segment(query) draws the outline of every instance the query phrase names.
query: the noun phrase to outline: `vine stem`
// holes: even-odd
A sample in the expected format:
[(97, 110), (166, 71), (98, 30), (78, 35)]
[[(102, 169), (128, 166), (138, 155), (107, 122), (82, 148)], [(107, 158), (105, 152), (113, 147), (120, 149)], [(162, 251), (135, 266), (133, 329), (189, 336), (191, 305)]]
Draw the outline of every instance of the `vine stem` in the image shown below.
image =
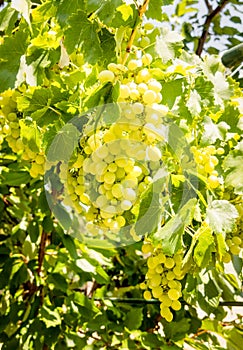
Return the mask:
[(203, 26), (203, 31), (198, 43), (197, 49), (196, 50), (196, 54), (199, 56), (201, 56), (203, 49), (209, 33), (209, 28), (215, 16), (217, 16), (227, 4), (231, 0), (222, 0), (220, 4), (213, 10), (211, 6), (207, 0), (206, 3), (208, 10), (208, 14), (206, 17), (206, 19)]
[[(126, 53), (122, 61), (122, 63), (124, 66), (128, 58), (131, 51), (132, 46), (137, 32), (138, 26), (140, 22), (140, 21), (137, 21), (133, 29), (126, 48)], [(138, 16), (141, 21), (142, 18), (142, 17), (146, 11), (150, 0), (145, 0), (143, 4), (144, 5), (139, 6), (138, 11)]]
[(47, 233), (43, 231), (41, 237), (39, 252), (38, 257), (38, 263), (37, 274), (40, 276), (45, 253), (45, 249), (47, 238)]

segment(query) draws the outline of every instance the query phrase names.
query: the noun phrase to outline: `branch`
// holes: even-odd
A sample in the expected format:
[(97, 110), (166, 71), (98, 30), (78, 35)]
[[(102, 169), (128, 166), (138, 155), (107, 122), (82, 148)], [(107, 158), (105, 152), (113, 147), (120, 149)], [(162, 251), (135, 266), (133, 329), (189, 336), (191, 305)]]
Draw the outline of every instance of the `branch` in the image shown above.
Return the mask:
[(210, 9), (211, 5), (209, 4), (207, 0), (205, 0), (209, 12), (207, 16), (204, 24), (203, 27), (204, 28), (201, 36), (199, 40), (197, 49), (196, 50), (196, 54), (199, 56), (201, 56), (202, 51), (208, 36), (209, 30), (209, 28), (215, 16), (216, 16), (220, 13), (230, 0), (222, 0), (222, 1), (213, 11), (211, 7), (211, 11)]
[(46, 234), (43, 230), (41, 237), (39, 252), (38, 257), (38, 263), (37, 274), (40, 276), (45, 253), (45, 249), (47, 238), (47, 232)]
[[(131, 51), (132, 46), (137, 32), (138, 26), (140, 22), (138, 21), (136, 21), (136, 23), (133, 29), (132, 28), (132, 32), (126, 48), (126, 53), (122, 62), (123, 66), (125, 64), (128, 58)], [(138, 11), (138, 16), (141, 21), (142, 17), (146, 11), (150, 0), (145, 0), (143, 4), (144, 5), (139, 6)]]
[(210, 0), (205, 0), (205, 2), (206, 6), (209, 11), (210, 14), (213, 10), (213, 8), (209, 1)]

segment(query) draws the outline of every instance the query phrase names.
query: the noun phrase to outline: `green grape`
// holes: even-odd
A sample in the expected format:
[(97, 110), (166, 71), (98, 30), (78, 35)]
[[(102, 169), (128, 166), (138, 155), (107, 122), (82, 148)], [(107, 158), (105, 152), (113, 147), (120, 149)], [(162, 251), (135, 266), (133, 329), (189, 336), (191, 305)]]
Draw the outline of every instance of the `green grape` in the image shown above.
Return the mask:
[(151, 55), (147, 53), (146, 55), (145, 53), (142, 57), (142, 64), (145, 66), (147, 66), (151, 64), (153, 59)]
[(214, 189), (218, 187), (220, 183), (219, 184), (219, 180), (218, 177), (214, 175), (210, 175), (208, 178), (208, 184), (210, 187), (210, 188)]
[(175, 300), (179, 299), (180, 295), (180, 292), (176, 289), (171, 289), (168, 291), (168, 295), (171, 300)]
[(241, 250), (239, 246), (235, 244), (232, 244), (229, 249), (230, 249), (230, 252), (234, 255), (239, 255), (239, 254)]
[(156, 97), (156, 93), (152, 90), (146, 90), (143, 95), (142, 98), (144, 103), (148, 105), (152, 105), (155, 101), (157, 96)]
[(159, 286), (155, 287), (152, 289), (152, 294), (154, 298), (159, 298), (163, 293), (163, 289)]
[(149, 89), (157, 93), (159, 93), (161, 91), (162, 87), (162, 85), (157, 81), (153, 79), (154, 80), (149, 81), (148, 84), (148, 89)]
[(128, 200), (123, 200), (121, 203), (121, 207), (124, 211), (129, 210), (132, 206), (132, 202)]
[(145, 300), (149, 300), (152, 299), (152, 293), (151, 295), (150, 291), (145, 291), (143, 295)]
[(126, 85), (122, 84), (121, 86), (120, 84), (120, 89), (119, 96), (120, 98), (125, 99), (129, 98), (130, 94), (130, 89), (128, 85)]
[(148, 243), (144, 243), (142, 246), (142, 252), (145, 254), (152, 253), (153, 251), (153, 247), (152, 245)]
[(169, 269), (172, 269), (174, 267), (175, 263), (176, 262), (172, 259), (174, 258), (167, 257), (165, 263), (164, 262), (165, 266), (166, 267)]
[(150, 22), (148, 22), (144, 24), (144, 29), (148, 31), (155, 29), (154, 28), (154, 24)]
[(233, 236), (235, 237), (232, 237), (232, 243), (239, 246), (242, 242), (241, 238), (237, 236)]
[(129, 61), (127, 66), (129, 70), (133, 71), (140, 67), (141, 67), (141, 61), (139, 60), (135, 60), (133, 59)]
[(179, 311), (181, 308), (181, 304), (179, 300), (173, 300), (171, 306), (172, 309), (176, 311)]
[(101, 83), (112, 82), (114, 81), (115, 77), (114, 73), (108, 70), (104, 70), (99, 73), (98, 78), (99, 79)]
[(150, 280), (149, 281), (149, 285), (151, 288), (156, 287), (158, 287), (160, 285), (161, 281), (161, 276), (158, 274), (154, 274)]

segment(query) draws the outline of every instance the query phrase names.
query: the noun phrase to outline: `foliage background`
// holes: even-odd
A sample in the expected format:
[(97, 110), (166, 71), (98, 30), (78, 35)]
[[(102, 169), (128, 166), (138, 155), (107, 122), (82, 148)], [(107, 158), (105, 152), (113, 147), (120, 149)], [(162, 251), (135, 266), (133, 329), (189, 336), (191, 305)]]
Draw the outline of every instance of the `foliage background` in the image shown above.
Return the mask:
[[(201, 2), (195, 1), (150, 0), (145, 21), (158, 21), (162, 27), (169, 26), (172, 30), (177, 29), (183, 36), (173, 33), (173, 40), (165, 33), (158, 45), (163, 44), (164, 50), (155, 49), (154, 42), (160, 33), (158, 28), (146, 34), (139, 20), (140, 2), (116, 0), (22, 1), (2, 1), (0, 16), (0, 59), (1, 123), (0, 206), (1, 212), (0, 237), (0, 348), (8, 349), (223, 349), (239, 350), (242, 342), (241, 314), (229, 323), (223, 322), (225, 311), (222, 303), (228, 300), (238, 302), (241, 296), (242, 256), (232, 256), (231, 271), (227, 272), (221, 258), (226, 249), (224, 238), (220, 247), (203, 237), (200, 244), (213, 250), (200, 250), (205, 261), (197, 265), (195, 255), (191, 255), (192, 269), (184, 281), (183, 309), (175, 313), (174, 321), (169, 323), (159, 317), (159, 303), (142, 301), (142, 292), (139, 287), (147, 271), (146, 258), (141, 252), (141, 240), (126, 248), (106, 249), (101, 246), (88, 246), (68, 235), (49, 209), (43, 186), (43, 169), (38, 173), (31, 171), (37, 155), (46, 152), (57, 132), (75, 115), (104, 102), (110, 102), (115, 88), (108, 85), (102, 89), (97, 81), (98, 73), (112, 62), (121, 63), (126, 55), (126, 50), (132, 30), (138, 26), (137, 45), (141, 44), (140, 39), (146, 37), (144, 51), (152, 54), (155, 62), (153, 67), (156, 77), (163, 85), (163, 104), (172, 109), (178, 95), (183, 102), (179, 106), (177, 124), (186, 119), (186, 128), (191, 131), (198, 123), (200, 137), (204, 134), (204, 142), (197, 144), (198, 148), (211, 144), (225, 149), (225, 156), (221, 157), (219, 168), (225, 185), (219, 190), (209, 192), (204, 178), (199, 191), (208, 203), (213, 200), (227, 201), (218, 211), (211, 213), (213, 218), (223, 224), (217, 236), (213, 219), (210, 228), (216, 237), (226, 238), (234, 226), (239, 237), (242, 229), (242, 210), (236, 223), (235, 206), (242, 209), (242, 127), (239, 123), (242, 110), (237, 101), (242, 95), (239, 85), (229, 76), (233, 73), (222, 66), (218, 57), (208, 54), (218, 54), (221, 50), (239, 44), (242, 38), (242, 5), (237, 1), (204, 1), (209, 11), (220, 6), (218, 15), (212, 18), (206, 44), (203, 40), (203, 61), (187, 52), (196, 51), (203, 31), (202, 24), (206, 18), (201, 11)], [(15, 130), (24, 145), (20, 151), (4, 128), (11, 113), (16, 113), (18, 122)], [(195, 88), (200, 97), (199, 101), (189, 104), (190, 91)], [(194, 228), (198, 229), (209, 213), (204, 209)], [(188, 65), (197, 68), (197, 72), (192, 74), (184, 68)], [(121, 302), (122, 298), (139, 299), (129, 303)], [(195, 105), (199, 102), (200, 111), (195, 118)], [(219, 336), (224, 339), (225, 346), (220, 345)], [(225, 220), (226, 211), (229, 215), (229, 221)], [(203, 309), (203, 317), (197, 312)], [(237, 63), (233, 71), (241, 66)], [(239, 79), (239, 71), (234, 77)], [(188, 251), (191, 244), (187, 241)]]

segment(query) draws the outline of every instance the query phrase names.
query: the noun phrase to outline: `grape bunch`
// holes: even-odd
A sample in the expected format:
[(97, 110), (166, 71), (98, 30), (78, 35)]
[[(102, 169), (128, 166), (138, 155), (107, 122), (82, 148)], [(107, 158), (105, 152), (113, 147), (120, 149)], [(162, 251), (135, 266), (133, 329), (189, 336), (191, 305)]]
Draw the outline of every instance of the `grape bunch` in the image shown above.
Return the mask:
[(216, 154), (221, 155), (225, 152), (223, 148), (219, 148), (216, 150), (215, 146), (211, 145), (204, 148), (199, 149), (194, 146), (191, 147), (191, 150), (194, 156), (195, 161), (198, 166), (198, 172), (202, 175), (206, 177), (207, 177), (207, 183), (210, 189), (214, 189), (218, 187), (220, 184), (220, 180), (218, 172), (215, 168), (218, 164), (219, 162), (217, 156), (216, 158)]
[(67, 179), (65, 187), (66, 195), (64, 201), (65, 205), (73, 205), (78, 213), (83, 215), (87, 221), (86, 228), (93, 235), (109, 231), (113, 233), (118, 233), (122, 227), (129, 225), (129, 213), (139, 202), (142, 195), (152, 183), (157, 170), (161, 167), (162, 157), (162, 150), (164, 143), (162, 136), (148, 129), (146, 121), (149, 115), (157, 113), (154, 111), (150, 111), (138, 103), (133, 104), (119, 103), (120, 116), (116, 123), (102, 126), (94, 131), (88, 132), (81, 137), (78, 148), (75, 152), (67, 167), (62, 164), (60, 168), (60, 178)]
[(1, 131), (0, 140), (0, 146), (5, 139), (8, 145), (15, 154), (20, 154), (21, 160), (30, 162), (30, 175), (34, 178), (44, 174), (44, 170), (45, 156), (43, 151), (41, 150), (37, 153), (30, 149), (30, 147), (26, 144), (21, 136), (20, 120), (18, 116), (17, 103), (17, 98), (21, 95), (19, 91), (15, 90), (7, 90), (1, 94), (0, 99), (0, 133)]
[(243, 205), (239, 203), (236, 207), (239, 213), (239, 217), (237, 220), (237, 224), (235, 228), (232, 232), (227, 234), (226, 241), (226, 243), (228, 250), (224, 255), (222, 259), (223, 263), (228, 263), (232, 260), (232, 255), (238, 255), (238, 257), (243, 250)]
[(147, 261), (148, 270), (145, 277), (145, 282), (140, 283), (140, 287), (144, 292), (144, 297), (147, 301), (153, 297), (160, 300), (160, 315), (170, 323), (173, 319), (173, 315), (172, 310), (177, 311), (181, 309), (181, 303), (179, 299), (182, 295), (182, 286), (180, 282), (185, 276), (185, 272), (182, 267), (182, 262), (183, 256), (182, 252), (178, 252), (172, 257), (165, 255), (162, 250), (162, 246), (160, 245), (153, 246), (153, 244), (149, 242), (145, 242), (142, 247), (142, 251), (145, 255), (149, 254)]

